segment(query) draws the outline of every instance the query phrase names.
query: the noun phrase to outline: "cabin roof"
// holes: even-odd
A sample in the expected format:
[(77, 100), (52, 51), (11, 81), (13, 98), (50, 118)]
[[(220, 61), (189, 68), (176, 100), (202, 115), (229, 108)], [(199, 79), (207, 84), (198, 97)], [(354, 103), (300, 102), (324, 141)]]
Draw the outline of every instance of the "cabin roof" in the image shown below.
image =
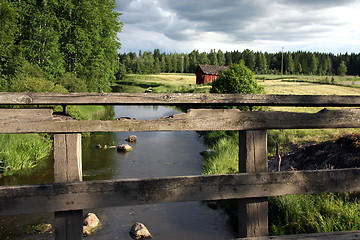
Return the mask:
[(204, 74), (213, 75), (220, 75), (220, 72), (228, 69), (228, 66), (222, 66), (210, 65), (200, 64), (198, 67), (198, 69), (201, 69)]

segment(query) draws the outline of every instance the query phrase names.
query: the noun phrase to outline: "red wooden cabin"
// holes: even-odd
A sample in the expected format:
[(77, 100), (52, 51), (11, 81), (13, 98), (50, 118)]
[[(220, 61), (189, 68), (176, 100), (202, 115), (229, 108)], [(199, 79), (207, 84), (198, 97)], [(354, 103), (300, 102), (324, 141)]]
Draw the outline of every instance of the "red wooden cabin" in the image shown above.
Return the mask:
[(219, 76), (221, 71), (228, 69), (228, 67), (226, 66), (205, 65), (199, 65), (196, 70), (196, 84), (207, 84), (212, 82), (216, 80)]

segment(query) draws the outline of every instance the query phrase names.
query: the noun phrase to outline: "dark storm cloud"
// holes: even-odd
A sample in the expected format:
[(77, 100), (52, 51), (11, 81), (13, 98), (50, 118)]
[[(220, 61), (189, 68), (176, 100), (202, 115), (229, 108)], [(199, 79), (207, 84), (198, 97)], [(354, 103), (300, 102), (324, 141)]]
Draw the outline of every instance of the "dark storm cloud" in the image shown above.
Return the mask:
[(223, 1), (219, 0), (203, 1), (197, 1), (185, 0), (183, 1), (167, 1), (169, 5), (168, 6), (176, 12), (179, 18), (184, 19), (192, 23), (194, 29), (198, 31), (211, 32), (224, 32), (229, 33), (243, 29), (249, 24), (254, 21), (269, 13), (269, 10), (265, 7), (256, 3), (256, 1)]

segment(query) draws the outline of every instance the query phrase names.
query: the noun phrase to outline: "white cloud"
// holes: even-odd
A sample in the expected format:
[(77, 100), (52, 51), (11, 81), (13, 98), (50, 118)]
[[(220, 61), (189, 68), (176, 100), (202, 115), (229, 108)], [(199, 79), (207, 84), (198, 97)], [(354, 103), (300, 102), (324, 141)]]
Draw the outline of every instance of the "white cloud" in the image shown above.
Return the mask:
[(132, 0), (126, 3), (119, 2), (118, 10), (123, 13), (121, 20), (125, 23), (123, 30), (119, 35), (122, 45), (122, 52), (158, 49), (169, 52), (189, 52), (195, 49), (202, 51), (209, 51), (210, 49), (237, 50), (248, 48), (261, 51), (278, 51), (283, 46), (292, 51), (298, 50), (332, 52), (359, 52), (360, 31), (356, 25), (359, 21), (360, 0), (349, 0), (345, 1), (329, 0), (234, 0), (230, 1), (216, 0), (181, 0)]

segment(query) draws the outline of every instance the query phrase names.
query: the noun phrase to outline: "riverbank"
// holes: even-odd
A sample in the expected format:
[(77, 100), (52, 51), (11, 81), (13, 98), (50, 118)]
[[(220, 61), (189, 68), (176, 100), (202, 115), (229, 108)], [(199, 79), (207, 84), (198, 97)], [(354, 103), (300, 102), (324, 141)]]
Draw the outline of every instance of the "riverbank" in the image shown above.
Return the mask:
[[(36, 167), (42, 161), (47, 158), (52, 151), (52, 142), (51, 135), (47, 134), (0, 134), (0, 177), (19, 174), (23, 171)], [(112, 107), (106, 106), (67, 106), (67, 113), (74, 118), (79, 120), (102, 119), (107, 119), (114, 114)]]

